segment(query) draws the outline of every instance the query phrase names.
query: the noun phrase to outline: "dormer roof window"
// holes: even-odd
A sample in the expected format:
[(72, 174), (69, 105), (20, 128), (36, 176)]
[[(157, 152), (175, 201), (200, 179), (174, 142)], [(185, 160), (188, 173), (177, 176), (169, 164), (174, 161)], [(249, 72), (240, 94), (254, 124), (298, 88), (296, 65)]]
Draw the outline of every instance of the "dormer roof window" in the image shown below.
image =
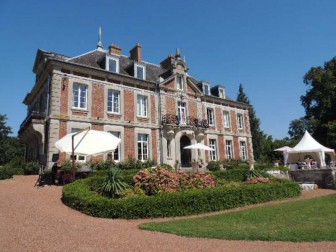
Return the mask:
[(135, 63), (134, 66), (134, 77), (145, 80), (146, 78), (146, 69), (145, 65), (139, 64), (140, 63)]
[(111, 71), (109, 72), (119, 73), (119, 58), (117, 57), (111, 56), (107, 56), (106, 59), (106, 70)]
[(225, 91), (223, 88), (219, 88), (219, 97), (225, 99), (226, 98)]
[(210, 95), (210, 84), (208, 83), (203, 83), (203, 91), (205, 95)]

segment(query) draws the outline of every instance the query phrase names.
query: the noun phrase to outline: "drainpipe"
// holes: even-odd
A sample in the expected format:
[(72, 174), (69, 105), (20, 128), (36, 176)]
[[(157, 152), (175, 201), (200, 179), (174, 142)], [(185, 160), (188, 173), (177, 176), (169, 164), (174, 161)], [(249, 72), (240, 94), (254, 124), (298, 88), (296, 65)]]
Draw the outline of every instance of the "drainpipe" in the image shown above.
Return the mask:
[(159, 125), (159, 133), (160, 149), (160, 165), (164, 164), (163, 163), (163, 132), (161, 124), (161, 119), (162, 121), (161, 114), (161, 99), (160, 88), (160, 84), (157, 84), (158, 98), (158, 109)]

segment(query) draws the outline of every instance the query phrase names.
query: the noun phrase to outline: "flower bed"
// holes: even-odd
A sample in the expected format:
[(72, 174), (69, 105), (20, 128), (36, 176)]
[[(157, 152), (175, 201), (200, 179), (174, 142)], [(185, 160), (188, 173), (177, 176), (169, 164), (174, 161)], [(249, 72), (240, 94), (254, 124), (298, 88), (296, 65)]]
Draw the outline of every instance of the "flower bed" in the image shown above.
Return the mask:
[(300, 189), (297, 183), (289, 181), (278, 181), (267, 184), (254, 184), (244, 185), (237, 187), (220, 187), (208, 188), (200, 190), (187, 190), (179, 192), (165, 192), (152, 196), (141, 195), (136, 197), (117, 199), (103, 197), (94, 191), (90, 190), (90, 184), (94, 177), (82, 180), (79, 180), (65, 186), (63, 190), (62, 200), (66, 205), (89, 215), (106, 218), (124, 218), (129, 219), (162, 217), (191, 215), (234, 208), (246, 205), (259, 203), (296, 196), (300, 195)]

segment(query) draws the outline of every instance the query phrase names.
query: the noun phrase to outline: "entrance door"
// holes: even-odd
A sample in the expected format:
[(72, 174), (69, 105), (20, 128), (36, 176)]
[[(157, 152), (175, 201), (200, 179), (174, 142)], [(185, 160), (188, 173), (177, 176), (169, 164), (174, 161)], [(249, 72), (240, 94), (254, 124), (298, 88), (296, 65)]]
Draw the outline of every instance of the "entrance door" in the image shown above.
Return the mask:
[(180, 148), (181, 162), (181, 166), (184, 167), (190, 167), (191, 165), (191, 150), (189, 149), (184, 149), (184, 147), (190, 145), (191, 143), (190, 139), (186, 136), (182, 136), (180, 140)]

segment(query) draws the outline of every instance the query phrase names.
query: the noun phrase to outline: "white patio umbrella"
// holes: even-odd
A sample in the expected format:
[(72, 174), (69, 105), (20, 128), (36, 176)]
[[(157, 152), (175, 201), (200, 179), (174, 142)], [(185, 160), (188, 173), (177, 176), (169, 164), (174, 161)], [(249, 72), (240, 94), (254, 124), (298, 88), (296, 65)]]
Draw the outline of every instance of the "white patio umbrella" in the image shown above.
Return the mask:
[(99, 131), (87, 129), (80, 132), (72, 133), (65, 136), (61, 139), (56, 142), (55, 145), (61, 152), (65, 152), (69, 154), (73, 154), (89, 156), (101, 154), (114, 151), (118, 146), (121, 140), (109, 132)]
[(195, 149), (202, 150), (215, 151), (213, 150), (215, 149), (211, 148), (210, 147), (200, 143), (195, 143), (197, 144), (188, 145), (190, 146), (185, 146), (184, 149)]

